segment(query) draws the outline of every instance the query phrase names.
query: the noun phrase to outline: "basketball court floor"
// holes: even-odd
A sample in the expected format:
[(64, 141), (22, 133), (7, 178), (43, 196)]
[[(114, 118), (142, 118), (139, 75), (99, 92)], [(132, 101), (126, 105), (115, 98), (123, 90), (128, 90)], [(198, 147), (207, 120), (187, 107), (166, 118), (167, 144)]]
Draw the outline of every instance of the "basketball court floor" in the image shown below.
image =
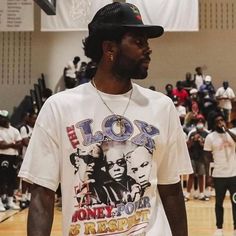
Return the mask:
[[(189, 236), (212, 236), (215, 230), (214, 200), (213, 196), (210, 201), (191, 200), (186, 203), (187, 212), (188, 218)], [(0, 236), (26, 236), (26, 226), (27, 214), (28, 210), (26, 209), (18, 212), (9, 210), (5, 213), (0, 213)], [(232, 236), (233, 232), (232, 225), (233, 225), (231, 209), (231, 204), (228, 196), (224, 203), (225, 210), (224, 221), (224, 236)], [(54, 221), (51, 236), (61, 236), (61, 212), (59, 209), (55, 209)]]

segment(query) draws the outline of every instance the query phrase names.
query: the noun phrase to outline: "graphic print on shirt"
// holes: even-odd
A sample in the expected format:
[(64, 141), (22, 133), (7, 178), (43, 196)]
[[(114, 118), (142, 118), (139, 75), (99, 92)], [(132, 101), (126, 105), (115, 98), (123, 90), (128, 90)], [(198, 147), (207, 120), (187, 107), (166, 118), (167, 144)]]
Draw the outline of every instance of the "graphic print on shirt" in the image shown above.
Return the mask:
[[(74, 168), (74, 175), (75, 179), (74, 190), (74, 208), (69, 236), (82, 235), (112, 235), (125, 233), (125, 235), (136, 235), (143, 232), (148, 223), (151, 205), (148, 191), (151, 185), (150, 180), (150, 175), (152, 167), (152, 156), (155, 146), (154, 137), (159, 134), (159, 130), (155, 127), (144, 122), (136, 120), (132, 122), (123, 117), (124, 125), (121, 131), (116, 123), (116, 116), (112, 115), (105, 118), (101, 126), (102, 131), (92, 130), (92, 125), (93, 121), (89, 119), (81, 121), (67, 129), (67, 134), (72, 146), (75, 150), (70, 156), (70, 162)], [(82, 143), (76, 140), (75, 128), (79, 129), (83, 138)], [(133, 135), (135, 125), (140, 132), (136, 135)], [(75, 133), (72, 135), (73, 129)]]

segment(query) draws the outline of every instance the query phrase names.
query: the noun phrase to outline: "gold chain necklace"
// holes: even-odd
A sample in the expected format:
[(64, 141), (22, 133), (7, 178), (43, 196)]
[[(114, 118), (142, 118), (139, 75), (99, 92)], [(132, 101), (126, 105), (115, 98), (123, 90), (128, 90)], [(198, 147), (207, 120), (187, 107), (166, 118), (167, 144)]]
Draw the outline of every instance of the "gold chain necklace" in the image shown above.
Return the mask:
[(107, 104), (103, 98), (101, 94), (97, 88), (95, 82), (94, 77), (91, 82), (92, 84), (95, 88), (98, 95), (103, 103), (107, 108), (110, 112), (112, 114), (116, 116), (116, 124), (119, 129), (119, 132), (118, 132), (120, 135), (124, 133), (124, 131), (125, 125), (123, 116), (124, 116), (129, 106), (131, 99), (133, 91), (133, 87), (132, 87), (129, 97), (128, 103), (127, 103), (125, 108), (122, 114), (123, 115), (119, 115), (114, 112)]

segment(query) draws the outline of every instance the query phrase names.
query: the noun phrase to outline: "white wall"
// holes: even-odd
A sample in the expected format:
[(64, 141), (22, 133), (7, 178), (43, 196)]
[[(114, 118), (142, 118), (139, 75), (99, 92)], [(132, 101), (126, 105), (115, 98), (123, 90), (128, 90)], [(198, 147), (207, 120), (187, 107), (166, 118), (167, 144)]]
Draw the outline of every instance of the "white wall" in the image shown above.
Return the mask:
[[(225, 27), (214, 29), (201, 28), (199, 32), (166, 33), (163, 37), (156, 39), (150, 40), (150, 45), (153, 50), (151, 63), (149, 73), (149, 79), (137, 82), (146, 87), (150, 85), (155, 85), (158, 90), (163, 91), (166, 84), (169, 83), (175, 84), (177, 80), (183, 80), (186, 72), (194, 73), (195, 66), (202, 66), (205, 68), (204, 73), (212, 75), (214, 86), (219, 87), (223, 80), (228, 80), (232, 88), (236, 91), (236, 83), (235, 79), (236, 69), (235, 63), (236, 47), (236, 32), (233, 26), (231, 28)], [(45, 74), (47, 85), (54, 91), (58, 88), (64, 67), (69, 60), (78, 55), (83, 60), (89, 60), (83, 56), (82, 41), (87, 32), (61, 32), (57, 33), (47, 32), (40, 32), (40, 15), (39, 10), (36, 6), (36, 13), (35, 32), (32, 33), (31, 83), (21, 84), (0, 84), (0, 109), (7, 109), (10, 111), (21, 102), (25, 94), (29, 94), (29, 89), (33, 88), (33, 84), (37, 79), (41, 73)]]

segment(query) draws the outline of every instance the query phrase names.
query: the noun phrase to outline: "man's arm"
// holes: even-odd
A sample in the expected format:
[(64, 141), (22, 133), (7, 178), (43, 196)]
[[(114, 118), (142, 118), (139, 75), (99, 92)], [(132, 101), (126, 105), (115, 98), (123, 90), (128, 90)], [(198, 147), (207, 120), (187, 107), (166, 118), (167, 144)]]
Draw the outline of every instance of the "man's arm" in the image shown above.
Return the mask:
[(160, 195), (164, 208), (172, 233), (173, 236), (188, 236), (187, 219), (186, 210), (184, 200), (181, 183), (179, 182), (175, 184), (165, 185), (158, 185), (158, 188)]
[(27, 235), (30, 236), (50, 236), (53, 219), (54, 213), (54, 208), (55, 192), (51, 190), (41, 186), (34, 184), (32, 185), (31, 194), (31, 199), (28, 216), (27, 231)]
[(234, 141), (235, 143), (236, 141), (236, 135), (231, 131), (229, 129), (225, 128), (225, 132), (227, 132), (231, 137)]
[(22, 146), (22, 141), (17, 141), (14, 143), (8, 143), (4, 141), (0, 141), (0, 149), (4, 149), (3, 150), (11, 148), (16, 149), (20, 149)]

